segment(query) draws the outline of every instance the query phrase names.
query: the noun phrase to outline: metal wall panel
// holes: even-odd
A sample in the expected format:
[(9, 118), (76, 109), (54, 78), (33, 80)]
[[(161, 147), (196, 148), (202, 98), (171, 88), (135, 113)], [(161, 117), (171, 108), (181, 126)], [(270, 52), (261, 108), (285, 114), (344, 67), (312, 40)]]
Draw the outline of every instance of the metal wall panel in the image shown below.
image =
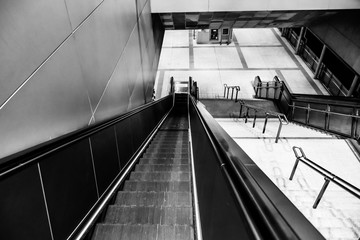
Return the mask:
[(115, 69), (111, 78), (108, 86), (105, 91), (100, 103), (94, 115), (96, 122), (102, 121), (125, 112), (127, 111), (129, 103), (129, 97), (130, 99), (128, 88), (128, 82), (130, 78), (126, 64), (127, 60), (128, 54), (123, 54)]
[(116, 143), (115, 130), (113, 126), (112, 126), (96, 134), (91, 137), (91, 145), (94, 162), (97, 183), (98, 185), (99, 195), (103, 194), (106, 189), (118, 174), (120, 170), (120, 164), (119, 159), (117, 153), (117, 147)]
[(135, 108), (144, 104), (145, 102), (145, 92), (143, 80), (141, 71), (143, 70), (139, 69), (138, 72), (137, 77), (135, 83), (133, 80), (131, 83), (132, 87), (132, 91), (130, 93), (130, 97), (128, 111), (129, 111)]
[(33, 1), (27, 0), (20, 0), (14, 1), (8, 0), (4, 0), (0, 2), (0, 98), (1, 105), (31, 74), (61, 43), (71, 32), (66, 10), (63, 0), (56, 0), (52, 1), (44, 0), (37, 0), (35, 5)]
[(91, 114), (87, 93), (84, 87), (80, 68), (73, 45), (73, 40), (70, 38), (57, 52), (21, 89), (0, 111), (0, 158), (18, 151), (70, 132), (80, 128), (86, 126), (90, 118)]
[(8, 177), (1, 179), (0, 186), (1, 197), (0, 198), (0, 211), (1, 215), (0, 222), (1, 229), (0, 234), (0, 239), (14, 240), (21, 239), (51, 239), (50, 230), (48, 222), (43, 194), (41, 187), (40, 178), (37, 165), (33, 165), (28, 168)]
[(67, 148), (46, 157), (40, 163), (49, 212), (53, 233), (55, 239), (66, 239), (97, 200), (97, 196), (93, 166), (91, 156), (88, 138), (74, 144)]
[(71, 0), (65, 0), (66, 5), (68, 12), (71, 24), (73, 31), (95, 8), (104, 0), (75, 0), (77, 1)]
[(104, 90), (107, 83), (111, 76), (129, 37), (128, 33), (133, 29), (120, 29), (118, 26), (122, 19), (118, 19), (116, 7), (119, 7), (111, 0), (110, 1), (106, 1), (96, 10), (92, 16), (87, 19), (80, 29), (75, 32), (74, 36), (81, 66), (93, 109), (96, 107)]
[(138, 15), (141, 15), (144, 7), (147, 2), (149, 4), (150, 1), (148, 0), (136, 0), (136, 3)]

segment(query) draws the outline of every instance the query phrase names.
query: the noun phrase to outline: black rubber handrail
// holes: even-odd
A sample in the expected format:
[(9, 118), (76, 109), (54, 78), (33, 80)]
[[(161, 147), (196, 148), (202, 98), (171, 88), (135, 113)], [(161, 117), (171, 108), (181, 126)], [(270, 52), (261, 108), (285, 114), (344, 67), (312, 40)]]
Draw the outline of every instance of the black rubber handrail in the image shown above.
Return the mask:
[(0, 166), (0, 178), (1, 178), (13, 172), (23, 168), (28, 165), (33, 163), (50, 154), (60, 150), (72, 144), (90, 136), (102, 130), (128, 118), (160, 102), (165, 100), (170, 97), (174, 97), (172, 95), (168, 95), (168, 96), (152, 102), (146, 104), (134, 109), (131, 111), (109, 120), (94, 125), (65, 135), (55, 139), (48, 142), (43, 143), (31, 148), (25, 150), (19, 153), (16, 153), (2, 159), (3, 162)]

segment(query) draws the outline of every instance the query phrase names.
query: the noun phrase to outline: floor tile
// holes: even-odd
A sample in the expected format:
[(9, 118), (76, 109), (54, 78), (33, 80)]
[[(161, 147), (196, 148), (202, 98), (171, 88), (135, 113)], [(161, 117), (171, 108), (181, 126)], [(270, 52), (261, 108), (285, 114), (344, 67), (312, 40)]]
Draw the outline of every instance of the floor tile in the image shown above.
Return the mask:
[(297, 68), (297, 66), (285, 50), (284, 48), (279, 46), (280, 47), (241, 47), (242, 52), (249, 68)]

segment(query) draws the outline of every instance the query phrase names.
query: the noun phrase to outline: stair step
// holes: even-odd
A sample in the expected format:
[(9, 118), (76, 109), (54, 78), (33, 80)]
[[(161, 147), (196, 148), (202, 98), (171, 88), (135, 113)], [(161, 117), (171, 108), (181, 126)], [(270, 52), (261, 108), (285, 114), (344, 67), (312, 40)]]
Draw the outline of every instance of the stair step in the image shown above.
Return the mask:
[(189, 172), (190, 170), (190, 165), (188, 164), (137, 164), (135, 170), (135, 171), (150, 172), (157, 172), (170, 171), (174, 171)]
[(107, 223), (118, 224), (149, 224), (172, 225), (192, 225), (193, 221), (192, 216), (192, 207), (131, 207), (125, 206), (109, 205), (104, 221)]
[(150, 172), (152, 173), (146, 172), (141, 172), (135, 171), (130, 174), (130, 180), (141, 181), (190, 181), (190, 174), (188, 171), (187, 173), (183, 172)]
[(135, 181), (127, 180), (124, 185), (123, 191), (133, 191), (154, 192), (158, 192), (162, 191), (167, 192), (190, 192), (190, 181), (150, 181), (146, 182), (140, 181)]
[(139, 164), (175, 164), (189, 164), (189, 159), (187, 158), (158, 158), (148, 157), (144, 157), (140, 159)]
[(145, 207), (154, 206), (160, 207), (162, 206), (171, 207), (169, 206), (178, 207), (192, 207), (191, 200), (191, 196), (190, 192), (136, 192), (122, 191), (118, 192), (116, 200), (114, 205), (127, 206), (147, 206)]
[(188, 153), (184, 154), (172, 153), (149, 153), (145, 152), (144, 157), (153, 158), (188, 158)]
[(99, 224), (96, 226), (95, 233), (93, 239), (96, 240), (118, 240), (120, 239), (135, 240), (194, 240), (194, 234), (192, 226), (182, 225), (175, 225), (171, 226), (165, 225), (147, 225), (149, 224), (141, 225), (134, 225), (112, 224)]

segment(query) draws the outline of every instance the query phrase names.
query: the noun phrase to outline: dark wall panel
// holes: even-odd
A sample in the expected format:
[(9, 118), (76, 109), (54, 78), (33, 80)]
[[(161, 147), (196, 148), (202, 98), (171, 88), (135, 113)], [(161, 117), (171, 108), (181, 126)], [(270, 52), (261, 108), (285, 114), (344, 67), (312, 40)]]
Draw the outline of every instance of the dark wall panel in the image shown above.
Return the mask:
[(91, 145), (95, 168), (96, 178), (98, 186), (99, 194), (100, 195), (102, 194), (114, 179), (120, 170), (120, 164), (117, 152), (116, 140), (114, 127), (110, 127), (96, 134), (91, 137)]
[(116, 132), (117, 141), (119, 152), (121, 167), (122, 168), (124, 167), (132, 155), (134, 151), (134, 149), (132, 141), (133, 135), (130, 122), (132, 120), (128, 118), (123, 121), (120, 122), (115, 126)]
[(0, 224), (1, 228), (0, 233), (0, 239), (8, 240), (29, 239), (51, 239), (50, 230), (46, 213), (44, 199), (41, 187), (40, 178), (37, 165), (32, 165), (32, 166), (0, 181), (0, 191), (1, 195), (0, 200)]
[(52, 225), (53, 234), (55, 239), (66, 239), (97, 200), (97, 194), (93, 167), (88, 139), (84, 139), (63, 150), (48, 156), (40, 162), (40, 165), (43, 178), (44, 186), (48, 204), (49, 213)]

